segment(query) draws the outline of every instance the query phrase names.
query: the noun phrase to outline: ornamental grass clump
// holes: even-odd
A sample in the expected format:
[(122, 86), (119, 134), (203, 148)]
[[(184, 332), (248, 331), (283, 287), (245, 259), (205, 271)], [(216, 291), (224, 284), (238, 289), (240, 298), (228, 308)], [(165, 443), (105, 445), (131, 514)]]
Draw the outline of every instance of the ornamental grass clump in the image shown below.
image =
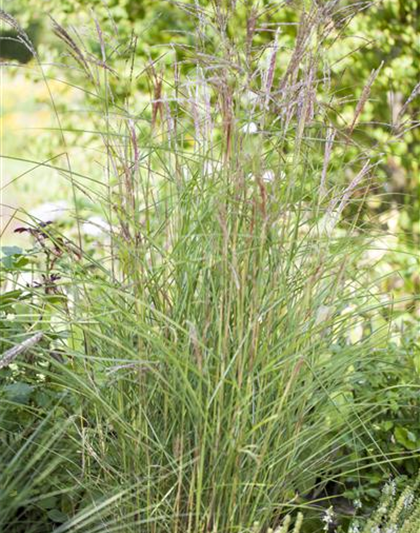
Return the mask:
[[(391, 324), (390, 301), (379, 291), (366, 257), (371, 234), (362, 217), (364, 201), (375, 181), (379, 156), (372, 149), (363, 150), (350, 139), (364, 105), (355, 106), (354, 119), (346, 126), (339, 123), (329, 104), (328, 47), (340, 42), (341, 27), (358, 9), (338, 9), (336, 2), (300, 2), (295, 32), (282, 37), (282, 23), (274, 29), (257, 10), (238, 2), (214, 2), (205, 9), (198, 3), (179, 3), (193, 24), (184, 44), (166, 43), (160, 56), (141, 61), (135, 55), (136, 43), (119, 43), (119, 34), (93, 20), (95, 39), (54, 23), (54, 30), (61, 44), (60, 61), (38, 66), (41, 80), (49, 86), (52, 80), (81, 88), (81, 104), (62, 117), (55, 99), (59, 154), (44, 166), (61, 177), (75, 203), (68, 226), (49, 224), (43, 250), (47, 259), (55, 251), (53, 269), (33, 243), (33, 275), (55, 282), (53, 295), (44, 285), (22, 286), (34, 329), (44, 329), (43, 342), (27, 366), (46, 389), (62, 394), (61, 416), (68, 417), (69, 455), (61, 455), (69, 480), (57, 479), (53, 496), (62, 497), (60, 521), (53, 532), (114, 533), (240, 533), (239, 524), (257, 524), (254, 531), (301, 532), (301, 514), (292, 526), (289, 511), (313, 505), (341, 494), (349, 476), (362, 484), (364, 470), (375, 464), (387, 474), (399, 457), (387, 457), (370, 428), (383, 406), (354, 393), (355, 387), (385, 354)], [(9, 514), (1, 510), (0, 527), (5, 533), (18, 531), (8, 526)], [(100, 231), (88, 231), (86, 224), (101, 220)], [(31, 510), (32, 500), (25, 496), (19, 507)], [(45, 523), (32, 531), (45, 533)]]

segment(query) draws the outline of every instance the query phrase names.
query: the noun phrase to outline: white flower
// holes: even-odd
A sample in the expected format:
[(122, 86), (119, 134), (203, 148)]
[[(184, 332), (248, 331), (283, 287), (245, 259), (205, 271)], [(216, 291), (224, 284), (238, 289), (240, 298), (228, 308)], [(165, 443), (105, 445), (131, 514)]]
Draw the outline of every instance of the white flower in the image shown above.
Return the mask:
[(52, 222), (60, 218), (68, 209), (68, 203), (65, 201), (57, 201), (55, 202), (48, 202), (41, 204), (29, 212), (30, 216), (34, 218), (36, 221), (43, 222)]
[(396, 484), (394, 480), (392, 480), (384, 486), (383, 491), (382, 491), (385, 496), (395, 496), (396, 490)]
[(262, 175), (262, 180), (265, 182), (270, 183), (268, 182), (273, 182), (275, 178), (275, 175), (273, 171), (271, 170), (266, 170)]
[(350, 527), (348, 533), (360, 533), (360, 526), (358, 521), (355, 521)]
[(355, 499), (353, 503), (354, 507), (357, 509), (361, 509), (362, 507), (362, 503), (360, 499)]
[(91, 216), (82, 226), (82, 233), (88, 236), (93, 237), (98, 237), (105, 233), (109, 233), (111, 231), (111, 227), (107, 221), (102, 218), (98, 216)]
[(403, 503), (404, 508), (410, 508), (414, 501), (414, 497), (413, 493), (410, 493), (405, 496)]
[(328, 531), (330, 525), (333, 523), (334, 519), (334, 512), (332, 507), (329, 507), (324, 513), (322, 519), (325, 525), (324, 527), (324, 531)]
[(254, 134), (258, 132), (258, 128), (257, 124), (253, 122), (249, 122), (243, 126), (241, 130), (243, 133), (250, 134)]

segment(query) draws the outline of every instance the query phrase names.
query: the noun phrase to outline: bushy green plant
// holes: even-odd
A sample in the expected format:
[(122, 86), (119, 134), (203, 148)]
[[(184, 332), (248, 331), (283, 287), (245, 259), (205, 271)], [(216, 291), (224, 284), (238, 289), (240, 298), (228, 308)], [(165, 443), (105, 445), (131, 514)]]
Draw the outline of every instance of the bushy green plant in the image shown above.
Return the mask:
[(348, 529), (348, 533), (377, 533), (381, 532), (388, 533), (416, 533), (420, 527), (420, 494), (419, 490), (420, 482), (420, 478), (418, 477), (413, 483), (408, 482), (404, 479), (402, 489), (398, 489), (397, 480), (393, 480), (387, 483), (383, 489), (380, 504), (374, 513), (368, 518), (358, 518), (353, 520)]

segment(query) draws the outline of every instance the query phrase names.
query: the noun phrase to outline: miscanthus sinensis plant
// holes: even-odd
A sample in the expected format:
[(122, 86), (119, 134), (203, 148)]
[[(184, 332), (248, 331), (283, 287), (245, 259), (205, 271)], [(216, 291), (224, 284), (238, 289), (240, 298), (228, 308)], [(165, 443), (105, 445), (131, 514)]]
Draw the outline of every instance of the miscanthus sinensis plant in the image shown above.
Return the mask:
[[(68, 466), (68, 485), (61, 479), (53, 494), (65, 493), (72, 502), (56, 532), (138, 532), (160, 533), (239, 532), (242, 524), (258, 523), (256, 531), (288, 531), (287, 511), (325, 496), (327, 488), (351, 474), (363, 476), (363, 469), (373, 462), (393, 468), (368, 428), (381, 406), (354, 397), (351, 384), (373, 368), (386, 345), (390, 323), (384, 319), (376, 329), (373, 321), (389, 303), (376, 289), (365, 254), (370, 238), (359, 217), (371, 183), (375, 183), (376, 153), (361, 150), (350, 140), (374, 80), (374, 74), (357, 104), (350, 125), (341, 124), (327, 102), (331, 88), (327, 51), (338, 44), (343, 26), (356, 9), (338, 8), (336, 2), (296, 2), (299, 16), (294, 34), (282, 40), (282, 26), (265, 23), (264, 40), (260, 36), (258, 6), (216, 2), (212, 7), (190, 2), (180, 4), (194, 23), (185, 45), (171, 44), (164, 49), (165, 60), (139, 60), (135, 55), (136, 43), (120, 43), (112, 24), (103, 29), (92, 14), (92, 28), (82, 33), (51, 23), (68, 54), (46, 66), (34, 49), (35, 69), (49, 88), (57, 67), (56, 83), (66, 83), (81, 90), (82, 103), (63, 115), (51, 89), (51, 97), (58, 125), (60, 154), (42, 165), (63, 177), (74, 203), (70, 230), (45, 224), (37, 242), (52, 265), (44, 300), (38, 296), (39, 323), (51, 339), (50, 347), (40, 346), (33, 367), (44, 357), (41, 375), (68, 397), (70, 457), (60, 456)], [(10, 513), (0, 511), (2, 531), (10, 531)], [(83, 231), (92, 220), (106, 233)], [(359, 454), (347, 455), (347, 443), (357, 443)], [(48, 356), (53, 346), (62, 353), (62, 361)], [(18, 500), (20, 509), (29, 505), (26, 493)], [(84, 148), (82, 162), (71, 155), (79, 151)], [(357, 327), (361, 333), (355, 341), (350, 333)], [(8, 23), (18, 27), (15, 20), (2, 16)]]

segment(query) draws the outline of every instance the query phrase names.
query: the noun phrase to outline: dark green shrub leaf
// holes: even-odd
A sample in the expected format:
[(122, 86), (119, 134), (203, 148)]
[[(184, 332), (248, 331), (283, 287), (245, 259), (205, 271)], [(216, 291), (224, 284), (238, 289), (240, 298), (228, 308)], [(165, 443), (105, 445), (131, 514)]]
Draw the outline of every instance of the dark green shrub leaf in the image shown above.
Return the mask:
[(15, 402), (25, 404), (23, 403), (28, 403), (30, 395), (33, 391), (34, 387), (26, 383), (21, 382), (17, 382), (5, 386), (2, 390), (6, 393), (6, 397), (10, 400)]
[(417, 448), (417, 439), (416, 435), (412, 432), (403, 427), (399, 426), (394, 430), (394, 435), (397, 442), (402, 445), (409, 450), (413, 450)]
[(50, 509), (52, 510), (48, 511), (48, 515), (49, 519), (56, 523), (64, 523), (67, 519), (67, 515), (57, 509)]

